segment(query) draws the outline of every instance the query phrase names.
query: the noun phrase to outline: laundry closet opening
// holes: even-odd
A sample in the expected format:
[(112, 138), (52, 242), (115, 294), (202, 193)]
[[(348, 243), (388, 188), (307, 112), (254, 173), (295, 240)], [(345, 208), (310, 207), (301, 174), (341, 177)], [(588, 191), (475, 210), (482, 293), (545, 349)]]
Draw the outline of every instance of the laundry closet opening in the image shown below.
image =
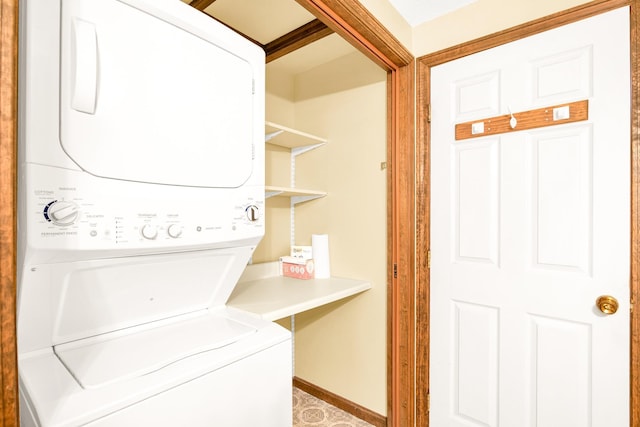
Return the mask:
[[(294, 377), (376, 413), (382, 421), (387, 413), (387, 276), (387, 175), (387, 72), (348, 43), (338, 34), (332, 33), (272, 61), (267, 47), (265, 115), (266, 119), (266, 234), (252, 257), (252, 261), (229, 301), (230, 306), (257, 313), (290, 329), (293, 334)], [(264, 46), (286, 33), (317, 21), (313, 15), (291, 0), (284, 10), (279, 2), (248, 3), (226, 0), (217, 0), (205, 8), (205, 12)], [(289, 279), (284, 283), (277, 279), (279, 258), (290, 255), (292, 245), (311, 246), (313, 234), (328, 236), (330, 279)]]
[[(326, 191), (326, 196), (306, 202), (293, 205), (288, 198), (275, 197), (267, 199), (267, 227), (264, 240), (258, 247), (254, 261), (269, 261), (289, 252), (289, 244), (312, 245), (312, 234), (328, 234), (331, 276), (360, 279), (370, 283), (371, 289), (358, 295), (294, 315), (293, 327), (295, 347), (294, 360), (294, 375), (382, 414), (386, 413), (386, 325), (387, 321), (386, 298), (386, 235), (386, 101), (386, 73), (358, 52), (352, 51), (330, 62), (292, 76), (286, 82), (277, 62), (267, 64), (267, 120), (293, 125), (298, 129), (325, 137), (328, 143), (292, 159), (290, 150), (269, 144), (267, 150), (267, 183), (284, 184), (295, 178), (295, 188)], [(323, 41), (351, 48), (336, 34)], [(295, 171), (289, 164), (295, 160)], [(301, 279), (299, 286), (307, 286)]]

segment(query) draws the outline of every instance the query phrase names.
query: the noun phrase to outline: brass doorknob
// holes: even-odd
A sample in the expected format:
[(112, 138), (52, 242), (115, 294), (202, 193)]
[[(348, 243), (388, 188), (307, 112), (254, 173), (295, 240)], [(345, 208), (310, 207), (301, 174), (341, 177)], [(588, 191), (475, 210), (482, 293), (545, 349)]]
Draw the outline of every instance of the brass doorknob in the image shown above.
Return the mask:
[(616, 313), (618, 309), (619, 305), (618, 301), (614, 297), (606, 295), (602, 295), (596, 300), (596, 304), (600, 311), (605, 314), (610, 315)]

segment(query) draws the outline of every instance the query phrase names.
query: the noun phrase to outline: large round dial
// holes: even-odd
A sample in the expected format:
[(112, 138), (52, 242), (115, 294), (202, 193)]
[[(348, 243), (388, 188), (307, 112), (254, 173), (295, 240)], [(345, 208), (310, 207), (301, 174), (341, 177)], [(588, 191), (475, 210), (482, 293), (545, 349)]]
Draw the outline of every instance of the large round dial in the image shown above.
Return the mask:
[(249, 221), (253, 222), (258, 220), (260, 216), (260, 212), (259, 208), (255, 205), (248, 205), (245, 210), (246, 216)]
[(63, 226), (72, 225), (78, 218), (80, 213), (79, 208), (74, 202), (68, 201), (61, 201), (55, 200), (45, 206), (43, 213), (46, 220), (56, 225)]

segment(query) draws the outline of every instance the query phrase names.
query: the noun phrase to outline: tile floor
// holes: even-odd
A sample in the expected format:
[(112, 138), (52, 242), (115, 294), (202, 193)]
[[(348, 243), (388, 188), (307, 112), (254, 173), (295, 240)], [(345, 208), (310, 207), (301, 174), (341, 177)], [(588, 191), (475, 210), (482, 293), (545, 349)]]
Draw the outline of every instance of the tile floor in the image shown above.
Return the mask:
[(350, 414), (335, 407), (305, 392), (294, 387), (293, 390), (293, 427), (373, 427), (372, 425), (355, 417)]

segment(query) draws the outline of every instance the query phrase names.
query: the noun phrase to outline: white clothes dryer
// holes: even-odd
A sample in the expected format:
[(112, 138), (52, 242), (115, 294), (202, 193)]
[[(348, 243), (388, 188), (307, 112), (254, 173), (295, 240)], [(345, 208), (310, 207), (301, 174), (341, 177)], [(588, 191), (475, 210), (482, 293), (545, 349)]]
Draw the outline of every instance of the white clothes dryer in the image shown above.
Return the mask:
[(21, 424), (26, 427), (116, 426), (265, 427), (291, 427), (291, 332), (255, 315), (228, 308), (226, 302), (264, 233), (264, 51), (235, 33), (179, 0), (22, 0), (21, 9), (19, 156), (18, 343)]

